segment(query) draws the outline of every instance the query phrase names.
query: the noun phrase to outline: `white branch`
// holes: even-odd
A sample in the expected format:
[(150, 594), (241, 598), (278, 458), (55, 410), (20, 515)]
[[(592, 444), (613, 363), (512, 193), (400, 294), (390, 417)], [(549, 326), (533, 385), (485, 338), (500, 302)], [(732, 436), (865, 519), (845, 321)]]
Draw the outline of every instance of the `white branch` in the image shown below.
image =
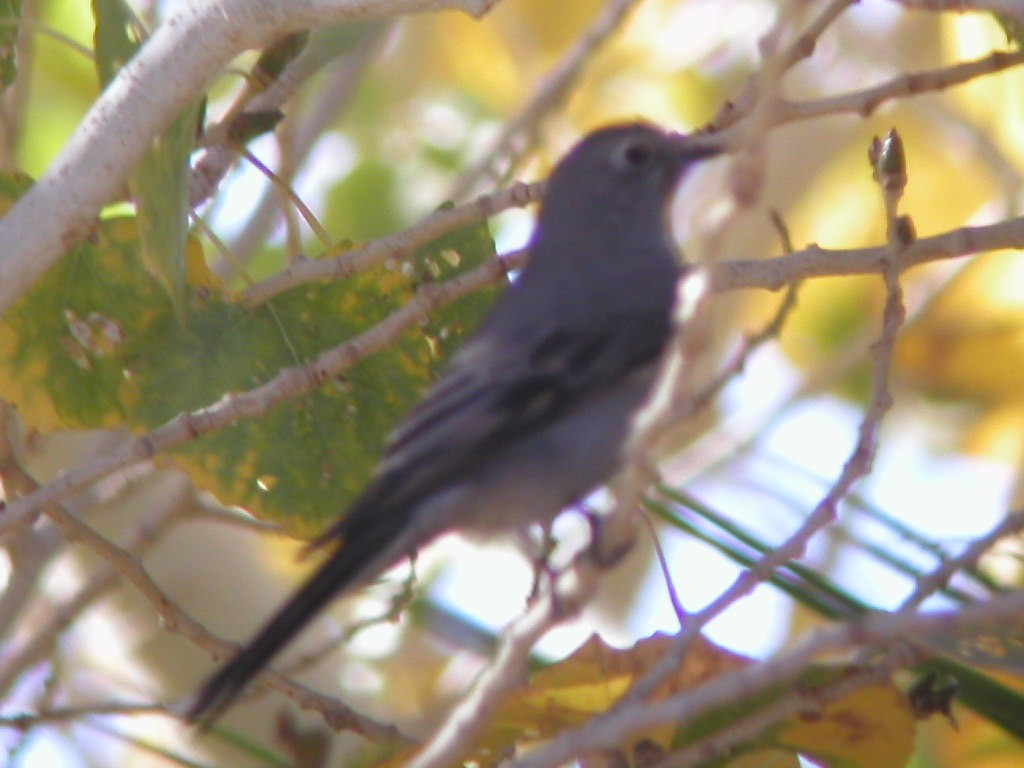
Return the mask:
[(153, 139), (189, 104), (200, 97), (209, 80), (240, 52), (263, 45), (288, 32), (317, 25), (341, 23), (415, 12), (457, 8), (474, 15), (484, 14), (497, 0), (195, 0), (184, 4), (160, 27), (97, 99), (63, 150), (32, 189), (0, 221), (0, 314), (89, 229), (102, 206), (116, 198), (133, 168)]

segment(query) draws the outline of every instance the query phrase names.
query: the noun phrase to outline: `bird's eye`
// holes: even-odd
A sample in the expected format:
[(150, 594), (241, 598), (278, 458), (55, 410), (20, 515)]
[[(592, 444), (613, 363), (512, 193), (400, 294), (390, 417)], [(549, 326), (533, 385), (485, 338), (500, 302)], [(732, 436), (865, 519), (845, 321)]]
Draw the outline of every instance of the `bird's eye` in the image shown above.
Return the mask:
[(644, 143), (636, 143), (627, 146), (624, 152), (625, 159), (632, 165), (637, 166), (644, 165), (648, 163), (653, 155), (653, 151), (651, 147)]
[(655, 149), (650, 142), (634, 138), (622, 144), (616, 158), (621, 170), (642, 169), (648, 166), (655, 157)]

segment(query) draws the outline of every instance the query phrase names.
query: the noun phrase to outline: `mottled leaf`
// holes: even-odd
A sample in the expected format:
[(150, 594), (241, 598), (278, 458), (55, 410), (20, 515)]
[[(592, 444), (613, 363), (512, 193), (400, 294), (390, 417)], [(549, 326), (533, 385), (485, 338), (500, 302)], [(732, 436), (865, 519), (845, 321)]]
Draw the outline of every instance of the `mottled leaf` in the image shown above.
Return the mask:
[[(905, 768), (914, 748), (915, 717), (905, 693), (891, 683), (885, 682), (862, 688), (820, 708), (809, 706), (807, 711), (791, 719), (774, 731), (773, 740), (780, 746), (788, 747), (837, 768)], [(826, 670), (823, 674), (828, 678), (842, 674), (841, 670)], [(813, 702), (813, 693), (807, 690), (804, 695)]]
[[(243, 307), (205, 281), (187, 291), (182, 324), (163, 288), (140, 263), (139, 220), (123, 217), (100, 222), (94, 234), (54, 267), (0, 321), (0, 396), (17, 404), (24, 418), (37, 429), (127, 426), (137, 432), (151, 429), (184, 412), (216, 401), (226, 393), (250, 389), (273, 378), (281, 368), (301, 363), (369, 328), (407, 300), (415, 286), (401, 264), (379, 268), (344, 281), (297, 288), (256, 309)], [(301, 533), (315, 532), (339, 514), (365, 481), (388, 431), (419, 395), (448, 350), (483, 313), (489, 297), (475, 294), (438, 314), (423, 328), (411, 329), (395, 347), (359, 363), (338, 380), (299, 400), (279, 405), (261, 418), (243, 421), (177, 449), (177, 461), (198, 483), (226, 502), (241, 505)], [(483, 223), (448, 236), (417, 254), (415, 273), (438, 261), (442, 280), (493, 255), (493, 243)]]

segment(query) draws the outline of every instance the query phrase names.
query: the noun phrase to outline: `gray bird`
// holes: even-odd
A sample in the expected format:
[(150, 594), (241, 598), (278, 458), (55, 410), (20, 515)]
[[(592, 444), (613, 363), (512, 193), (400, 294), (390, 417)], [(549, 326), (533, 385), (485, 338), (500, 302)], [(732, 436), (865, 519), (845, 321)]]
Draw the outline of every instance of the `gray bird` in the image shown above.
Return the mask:
[(675, 286), (684, 269), (673, 246), (666, 217), (667, 205), (681, 177), (695, 161), (721, 152), (719, 148), (641, 123), (607, 127), (585, 137), (552, 172), (529, 246), (529, 262), (450, 363), (440, 379), (393, 433), (374, 477), (343, 518), (321, 537), (319, 544), (334, 543), (336, 550), (242, 651), (206, 681), (189, 708), (187, 719), (209, 725), (292, 637), (332, 598), (363, 585), (446, 531), (497, 532), (548, 521), (606, 481), (621, 464), (632, 418), (650, 393), (660, 359), (671, 336)]

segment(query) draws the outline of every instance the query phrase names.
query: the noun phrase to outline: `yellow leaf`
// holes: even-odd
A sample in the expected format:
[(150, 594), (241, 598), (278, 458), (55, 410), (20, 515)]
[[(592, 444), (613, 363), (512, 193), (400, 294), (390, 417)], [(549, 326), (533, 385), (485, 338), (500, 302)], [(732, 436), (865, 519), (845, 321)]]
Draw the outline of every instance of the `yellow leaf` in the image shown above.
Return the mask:
[(219, 291), (223, 290), (223, 284), (219, 277), (210, 270), (202, 247), (197, 239), (191, 237), (186, 240), (184, 256), (186, 282), (190, 287)]
[(880, 684), (861, 689), (818, 711), (801, 716), (777, 731), (775, 742), (826, 761), (833, 766), (856, 766), (860, 768), (904, 768), (913, 749), (915, 720), (905, 694), (893, 684)]
[[(477, 745), (476, 759), (483, 765), (489, 765), (520, 742), (547, 739), (564, 730), (581, 725), (594, 715), (606, 711), (620, 699), (634, 683), (658, 663), (673, 642), (673, 638), (656, 634), (627, 649), (614, 649), (595, 635), (569, 657), (533, 675), (528, 686), (507, 700)], [(695, 640), (683, 662), (653, 694), (652, 699), (661, 699), (748, 664), (749, 659), (721, 648), (702, 637)], [(673, 723), (650, 731), (634, 735), (627, 744), (619, 745), (627, 755), (648, 748), (669, 749), (676, 728)]]
[(925, 312), (904, 332), (896, 347), (896, 360), (899, 373), (907, 379), (939, 394), (991, 404), (1022, 403), (1022, 390), (1019, 372), (1024, 364), (1024, 263), (1019, 254), (1002, 252), (976, 257), (933, 299)]

